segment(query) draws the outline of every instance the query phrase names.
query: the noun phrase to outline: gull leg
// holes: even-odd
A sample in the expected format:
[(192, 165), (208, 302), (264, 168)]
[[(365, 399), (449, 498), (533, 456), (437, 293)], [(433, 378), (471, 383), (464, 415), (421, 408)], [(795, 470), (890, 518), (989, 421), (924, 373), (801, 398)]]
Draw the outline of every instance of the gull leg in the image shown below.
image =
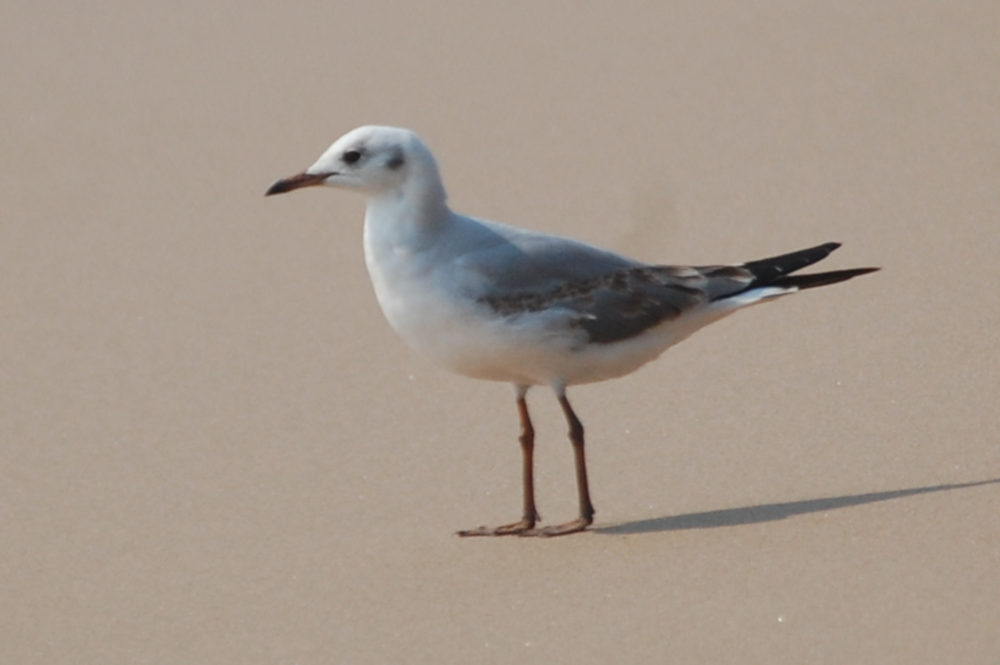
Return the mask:
[(459, 531), (458, 535), (465, 537), (472, 536), (522, 535), (532, 531), (535, 524), (540, 518), (535, 506), (534, 493), (533, 466), (534, 431), (525, 399), (526, 388), (518, 387), (517, 406), (520, 422), (521, 431), (519, 437), (519, 441), (522, 453), (523, 496), (523, 515), (520, 521), (497, 527), (488, 527), (482, 526), (475, 529)]
[(521, 428), (521, 432), (519, 436), (519, 441), (522, 451), (523, 509), (523, 516), (521, 522), (527, 524), (527, 528), (531, 529), (540, 518), (535, 505), (533, 467), (534, 431), (524, 396), (518, 396), (517, 405)]
[(574, 450), (575, 468), (578, 492), (580, 517), (567, 523), (533, 530), (527, 535), (550, 536), (564, 535), (585, 530), (593, 521), (594, 509), (590, 498), (584, 451), (584, 430), (582, 425), (573, 410), (565, 394), (558, 394), (559, 402), (569, 425), (569, 437)]

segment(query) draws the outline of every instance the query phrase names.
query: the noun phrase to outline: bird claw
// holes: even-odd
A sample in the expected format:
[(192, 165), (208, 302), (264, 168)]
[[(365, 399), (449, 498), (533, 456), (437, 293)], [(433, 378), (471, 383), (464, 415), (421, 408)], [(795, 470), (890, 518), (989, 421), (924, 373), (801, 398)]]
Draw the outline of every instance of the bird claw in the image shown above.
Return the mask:
[(523, 519), (515, 523), (494, 527), (481, 526), (474, 529), (456, 531), (456, 535), (463, 537), (489, 536), (525, 535), (534, 529), (534, 521)]
[(527, 520), (522, 520), (518, 522), (497, 527), (480, 526), (474, 529), (458, 531), (456, 535), (463, 537), (488, 536), (504, 536), (513, 535), (523, 537), (554, 537), (584, 531), (592, 523), (592, 519), (582, 517), (567, 523), (538, 528), (534, 528), (534, 522)]
[(565, 535), (584, 531), (592, 523), (592, 519), (582, 517), (562, 524), (549, 526), (531, 530), (520, 535), (524, 536), (551, 537)]

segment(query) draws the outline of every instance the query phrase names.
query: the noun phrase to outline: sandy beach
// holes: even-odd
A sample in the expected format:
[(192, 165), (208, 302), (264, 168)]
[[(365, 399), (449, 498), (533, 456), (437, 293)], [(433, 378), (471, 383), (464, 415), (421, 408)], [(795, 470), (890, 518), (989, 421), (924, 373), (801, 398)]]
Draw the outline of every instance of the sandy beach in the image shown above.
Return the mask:
[[(0, 244), (1, 662), (28, 664), (733, 663), (1000, 663), (1000, 296), (1000, 47), (1000, 9), (992, 2), (607, 3), (591, 8), (560, 3), (351, 3), (138, 5), (110, 0), (101, 4), (8, 2), (0, 11), (4, 70)], [(750, 309), (705, 329), (634, 375), (569, 391), (586, 430), (596, 522), (588, 532), (560, 538), (459, 539), (455, 530), (516, 519), (521, 497), (517, 419), (511, 387), (449, 375), (406, 349), (379, 312), (363, 261), (361, 196), (319, 189), (264, 199), (271, 182), (306, 168), (338, 135), (369, 122), (411, 127), (435, 150), (454, 210), (587, 241), (652, 263), (738, 263), (833, 240), (844, 246), (816, 268), (883, 267), (880, 272)], [(572, 456), (561, 412), (549, 390), (532, 390), (539, 509), (548, 524), (576, 516)]]

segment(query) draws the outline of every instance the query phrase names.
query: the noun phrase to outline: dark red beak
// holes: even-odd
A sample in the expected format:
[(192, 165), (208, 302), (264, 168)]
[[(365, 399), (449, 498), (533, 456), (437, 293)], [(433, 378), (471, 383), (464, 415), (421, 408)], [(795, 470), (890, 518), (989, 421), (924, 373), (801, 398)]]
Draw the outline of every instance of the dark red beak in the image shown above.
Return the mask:
[(284, 193), (304, 187), (320, 185), (333, 173), (325, 173), (311, 174), (303, 172), (293, 176), (276, 181), (266, 192), (265, 196)]

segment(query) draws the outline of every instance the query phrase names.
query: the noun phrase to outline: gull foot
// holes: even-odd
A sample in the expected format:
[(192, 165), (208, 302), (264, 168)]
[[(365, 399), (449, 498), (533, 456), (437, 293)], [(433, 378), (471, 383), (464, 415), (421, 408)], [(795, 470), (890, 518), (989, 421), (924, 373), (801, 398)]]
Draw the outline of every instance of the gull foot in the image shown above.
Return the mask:
[(456, 535), (463, 537), (487, 536), (527, 535), (533, 530), (534, 524), (532, 520), (523, 519), (518, 522), (510, 524), (494, 527), (481, 526), (474, 529), (456, 531)]
[(592, 523), (592, 519), (582, 517), (577, 519), (563, 524), (528, 530), (520, 535), (524, 536), (547, 537), (566, 535), (583, 531)]

